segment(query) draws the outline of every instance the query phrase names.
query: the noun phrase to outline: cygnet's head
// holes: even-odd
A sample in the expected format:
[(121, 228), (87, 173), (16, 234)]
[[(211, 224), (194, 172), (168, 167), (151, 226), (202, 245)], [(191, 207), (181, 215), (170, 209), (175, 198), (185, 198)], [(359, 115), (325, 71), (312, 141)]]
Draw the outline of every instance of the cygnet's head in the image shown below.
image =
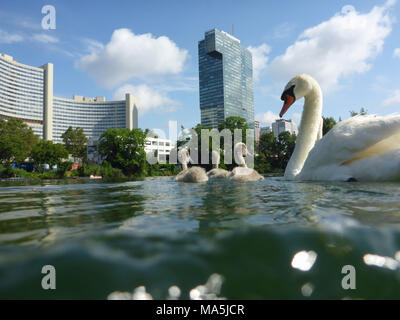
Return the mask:
[(190, 161), (191, 160), (190, 155), (188, 149), (184, 147), (185, 148), (180, 149), (178, 153), (178, 159), (181, 164), (185, 164), (187, 165)]
[(212, 150), (211, 156), (212, 158), (212, 165), (214, 165), (217, 169), (220, 162), (220, 154), (219, 150)]

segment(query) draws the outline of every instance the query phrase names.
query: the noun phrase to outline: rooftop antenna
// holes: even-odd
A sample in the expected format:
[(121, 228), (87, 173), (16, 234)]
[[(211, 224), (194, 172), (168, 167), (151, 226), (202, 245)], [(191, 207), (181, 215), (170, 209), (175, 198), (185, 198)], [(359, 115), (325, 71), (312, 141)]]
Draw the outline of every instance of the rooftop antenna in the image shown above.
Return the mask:
[(234, 36), (234, 24), (232, 24), (232, 36)]

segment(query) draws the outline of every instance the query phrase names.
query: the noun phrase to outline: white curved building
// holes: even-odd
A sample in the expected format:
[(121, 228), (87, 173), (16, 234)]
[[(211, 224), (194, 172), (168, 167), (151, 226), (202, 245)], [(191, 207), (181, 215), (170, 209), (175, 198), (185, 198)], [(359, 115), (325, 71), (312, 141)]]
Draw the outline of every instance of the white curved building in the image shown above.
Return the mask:
[(15, 61), (10, 55), (0, 54), (0, 118), (6, 119), (15, 118), (21, 119), (33, 129), (34, 133), (46, 140), (52, 140), (57, 143), (62, 141), (61, 135), (71, 126), (75, 128), (81, 126), (89, 140), (98, 140), (102, 132), (110, 128), (138, 128), (138, 113), (135, 98), (127, 93), (125, 100), (117, 101), (108, 101), (103, 97), (90, 98), (79, 96), (75, 96), (71, 99), (58, 98), (53, 96), (53, 65), (49, 63), (38, 68), (21, 64)]
[(15, 118), (19, 118), (31, 126), (35, 134), (42, 136), (43, 130), (43, 116), (44, 94), (44, 68), (38, 68), (25, 65), (13, 61), (12, 57), (7, 55), (0, 55), (0, 118), (4, 119)]

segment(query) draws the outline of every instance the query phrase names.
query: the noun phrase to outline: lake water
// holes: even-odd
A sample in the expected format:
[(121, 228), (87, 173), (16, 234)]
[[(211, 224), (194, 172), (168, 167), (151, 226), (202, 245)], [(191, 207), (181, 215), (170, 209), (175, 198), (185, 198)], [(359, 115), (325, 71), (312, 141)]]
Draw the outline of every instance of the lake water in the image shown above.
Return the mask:
[[(298, 299), (385, 298), (400, 298), (400, 183), (326, 183), (288, 182), (279, 177), (271, 177), (256, 183), (232, 183), (222, 180), (199, 184), (175, 183), (171, 176), (128, 182), (84, 181), (0, 182), (0, 298), (75, 299), (106, 299), (112, 292), (121, 291), (132, 292), (136, 287), (145, 286), (148, 293), (156, 299), (165, 299), (171, 286), (180, 287), (181, 299), (198, 296), (199, 285), (204, 284), (211, 275), (223, 280), (219, 296), (229, 299), (257, 299), (294, 298)], [(43, 265), (53, 265), (56, 270), (56, 290), (42, 290)], [(342, 288), (342, 269), (346, 264), (354, 267), (356, 290)]]

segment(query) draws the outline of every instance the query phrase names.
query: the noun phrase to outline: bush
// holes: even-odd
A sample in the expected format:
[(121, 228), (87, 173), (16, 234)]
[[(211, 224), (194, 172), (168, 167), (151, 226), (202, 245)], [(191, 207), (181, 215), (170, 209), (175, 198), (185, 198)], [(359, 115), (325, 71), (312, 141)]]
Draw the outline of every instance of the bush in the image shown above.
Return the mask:
[(88, 165), (87, 164), (83, 164), (77, 171), (78, 171), (80, 177), (88, 177), (91, 175), (100, 175), (100, 166), (96, 164), (92, 164)]
[(175, 164), (157, 164), (159, 163), (152, 165), (148, 165), (147, 170), (147, 175), (150, 176), (172, 176), (178, 174), (180, 170), (179, 166)]
[(58, 165), (56, 173), (57, 177), (62, 178), (64, 178), (66, 176), (66, 172), (70, 170), (72, 166), (73, 163), (69, 161), (64, 161), (66, 162), (62, 162)]
[(5, 166), (0, 164), (0, 178), (7, 178), (12, 177), (13, 171), (11, 167), (9, 166)]
[(124, 177), (124, 175), (121, 169), (115, 168), (113, 168), (109, 162), (105, 161), (104, 162), (101, 167), (101, 174), (103, 177), (110, 178), (120, 178)]
[(14, 169), (10, 166), (6, 166), (0, 165), (0, 178), (14, 178), (18, 177), (25, 178), (36, 178), (36, 175), (33, 173), (26, 171), (22, 169)]
[(101, 176), (105, 178), (120, 178), (124, 177), (124, 175), (121, 169), (115, 168), (112, 167), (111, 164), (106, 161), (101, 165), (95, 164), (86, 165), (88, 164), (83, 164), (78, 170), (78, 175), (81, 177), (88, 177), (92, 175)]
[(43, 173), (39, 173), (38, 176), (39, 178), (44, 179), (55, 179), (59, 178), (59, 177), (56, 170), (51, 170)]

